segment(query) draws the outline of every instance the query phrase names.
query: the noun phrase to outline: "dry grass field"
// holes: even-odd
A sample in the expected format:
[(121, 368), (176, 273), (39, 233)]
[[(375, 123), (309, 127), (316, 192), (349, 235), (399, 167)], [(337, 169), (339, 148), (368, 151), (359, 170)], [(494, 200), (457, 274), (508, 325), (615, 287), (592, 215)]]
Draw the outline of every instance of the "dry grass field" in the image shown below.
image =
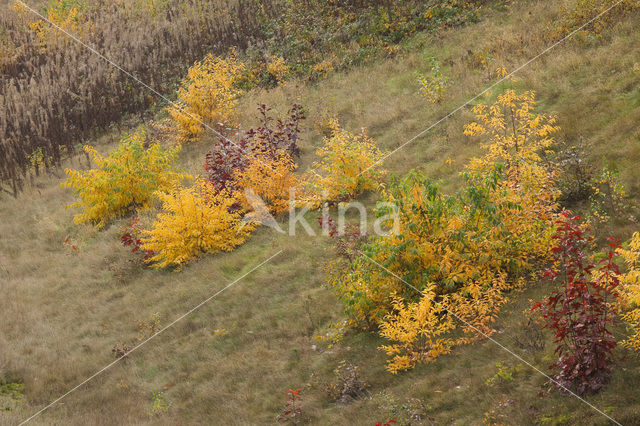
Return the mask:
[[(263, 227), (234, 252), (202, 257), (178, 272), (146, 269), (119, 241), (120, 229), (129, 219), (121, 219), (103, 229), (73, 223), (72, 192), (59, 186), (65, 175), (62, 170), (36, 179), (19, 197), (1, 196), (0, 205), (0, 424), (18, 424), (114, 360), (113, 346), (138, 341), (138, 323), (158, 315), (161, 328), (247, 272), (246, 277), (35, 418), (34, 424), (273, 424), (285, 405), (287, 388), (302, 389), (304, 422), (315, 424), (371, 424), (409, 416), (407, 407), (418, 404), (425, 415), (411, 424), (607, 424), (608, 420), (577, 399), (544, 386), (546, 379), (490, 341), (460, 347), (430, 364), (420, 365), (408, 373), (393, 375), (384, 370), (385, 355), (376, 348), (383, 342), (377, 335), (350, 330), (336, 346), (317, 339), (344, 318), (341, 305), (325, 283), (323, 267), (331, 249), (327, 237), (287, 236)], [(494, 62), (511, 71), (547, 46), (538, 38), (562, 7), (550, 1), (516, 0), (484, 9), (479, 23), (410, 38), (397, 56), (336, 73), (313, 84), (294, 81), (272, 89), (255, 89), (244, 95), (238, 108), (241, 123), (256, 123), (258, 104), (265, 103), (281, 114), (295, 101), (307, 108), (300, 170), (306, 170), (322, 137), (313, 127), (328, 111), (352, 132), (364, 126), (382, 148), (391, 151), (496, 81), (470, 65), (470, 53), (495, 48)], [(600, 167), (605, 161), (618, 169), (632, 205), (640, 204), (640, 16), (636, 12), (594, 38), (580, 34), (558, 46), (474, 102), (488, 102), (507, 87), (536, 91), (540, 111), (557, 114), (561, 141), (571, 144), (584, 141), (590, 160)], [(473, 118), (468, 106), (384, 161), (392, 176), (419, 167), (450, 191), (460, 183), (459, 169), (480, 150), (476, 140), (463, 136), (462, 127)], [(640, 424), (640, 361), (633, 352), (616, 347), (612, 381), (603, 391), (585, 399), (623, 424)], [(523, 345), (533, 330), (523, 326), (531, 300), (539, 300), (550, 287), (546, 282), (533, 282), (502, 309), (494, 338), (545, 372), (553, 359), (553, 347), (549, 333), (543, 350)], [(368, 385), (366, 395), (350, 403), (332, 403), (324, 392), (341, 360), (355, 364)], [(428, 55), (437, 57), (451, 83), (443, 103), (430, 105), (419, 95), (416, 73), (426, 71)], [(188, 172), (201, 173), (203, 155), (217, 139), (211, 134), (183, 149), (179, 163)], [(634, 218), (618, 218), (599, 232), (627, 239), (639, 227)], [(112, 149), (119, 135), (108, 133), (93, 142), (103, 154)], [(84, 155), (68, 161), (65, 167), (88, 167)], [(24, 384), (20, 397), (8, 392), (10, 382)], [(163, 392), (163, 408), (153, 407), (153, 393)], [(255, 271), (249, 271), (279, 251), (275, 258)], [(138, 117), (128, 118), (129, 128), (138, 125)], [(311, 212), (308, 221), (316, 226), (317, 212)], [(376, 199), (369, 195), (364, 202), (372, 208)], [(64, 243), (67, 236), (77, 250)]]

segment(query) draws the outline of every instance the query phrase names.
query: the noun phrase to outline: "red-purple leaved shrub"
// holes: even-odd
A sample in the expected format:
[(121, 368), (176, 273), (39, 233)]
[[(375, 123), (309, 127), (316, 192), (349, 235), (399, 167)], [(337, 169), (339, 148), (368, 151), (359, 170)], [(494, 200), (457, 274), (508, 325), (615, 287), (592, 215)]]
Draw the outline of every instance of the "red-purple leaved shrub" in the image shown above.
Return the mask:
[(221, 124), (218, 131), (221, 136), (217, 144), (206, 155), (204, 167), (207, 179), (218, 191), (235, 189), (233, 185), (233, 178), (236, 171), (244, 169), (247, 164), (247, 154), (250, 150), (246, 139), (235, 142), (228, 138), (236, 135), (238, 131), (237, 128), (229, 128)]
[(295, 424), (300, 423), (300, 418), (302, 417), (303, 413), (301, 389), (287, 389), (285, 396), (287, 396), (287, 401), (285, 407), (282, 412), (277, 418), (278, 422), (281, 423), (291, 422)]
[(257, 145), (256, 141), (267, 142), (265, 145), (274, 155), (276, 150), (285, 150), (293, 157), (297, 157), (301, 154), (297, 143), (299, 139), (300, 127), (300, 122), (306, 118), (302, 106), (298, 104), (293, 104), (287, 115), (284, 119), (275, 119), (269, 114), (272, 109), (263, 104), (258, 107), (260, 115), (260, 126), (255, 129), (251, 129), (246, 133), (245, 138), (252, 146)]
[(276, 119), (269, 114), (271, 109), (263, 104), (258, 107), (260, 115), (260, 124), (257, 128), (246, 131), (244, 136), (238, 141), (232, 141), (228, 138), (235, 136), (238, 132), (237, 128), (230, 128), (220, 127), (219, 132), (223, 135), (215, 146), (207, 153), (204, 166), (206, 173), (207, 180), (212, 183), (217, 190), (237, 190), (234, 177), (248, 166), (252, 158), (265, 155), (273, 159), (285, 152), (293, 157), (299, 156), (300, 150), (297, 143), (299, 139), (300, 127), (300, 122), (305, 119), (302, 106), (294, 104), (284, 119)]
[(573, 389), (579, 394), (599, 391), (609, 380), (612, 361), (612, 351), (617, 342), (607, 327), (613, 322), (614, 312), (610, 305), (610, 301), (617, 296), (616, 289), (618, 282), (619, 271), (615, 261), (616, 251), (619, 247), (619, 241), (610, 237), (608, 247), (604, 249), (606, 255), (597, 265), (587, 253), (588, 246), (592, 242), (592, 238), (586, 235), (579, 216), (570, 217), (567, 212), (562, 212), (556, 223), (555, 246), (552, 250), (555, 266), (544, 275), (559, 285), (543, 302), (537, 302), (532, 309), (541, 312), (546, 323), (543, 328), (549, 328), (555, 332), (556, 353), (559, 358), (550, 368), (559, 371), (554, 378), (555, 384), (569, 389)]

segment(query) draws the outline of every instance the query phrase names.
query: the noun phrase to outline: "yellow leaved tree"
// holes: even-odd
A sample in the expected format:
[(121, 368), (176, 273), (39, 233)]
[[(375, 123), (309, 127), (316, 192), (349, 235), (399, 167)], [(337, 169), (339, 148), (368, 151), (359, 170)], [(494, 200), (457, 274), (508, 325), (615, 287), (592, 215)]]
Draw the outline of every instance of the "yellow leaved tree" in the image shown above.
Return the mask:
[(155, 191), (169, 191), (178, 186), (179, 182), (190, 177), (175, 170), (173, 164), (180, 150), (180, 145), (165, 151), (157, 142), (145, 147), (146, 130), (143, 126), (134, 133), (123, 138), (117, 148), (104, 158), (91, 145), (84, 148), (98, 167), (85, 171), (66, 169), (68, 178), (61, 186), (72, 187), (78, 200), (69, 206), (79, 208), (83, 211), (73, 217), (76, 223), (93, 222), (100, 228), (113, 219), (124, 215), (136, 209), (144, 209), (150, 206)]
[(216, 191), (211, 184), (198, 178), (192, 187), (178, 189), (169, 193), (156, 193), (163, 205), (162, 210), (157, 216), (151, 230), (143, 231), (141, 250), (155, 253), (148, 260), (154, 268), (174, 267), (178, 269), (201, 254), (232, 250), (244, 242), (255, 228), (254, 224), (242, 222), (241, 212), (232, 207), (239, 201), (226, 191)]
[(472, 159), (467, 168), (471, 175), (484, 176), (493, 173), (499, 168), (504, 168), (505, 178), (499, 181), (491, 196), (496, 203), (503, 206), (502, 216), (505, 226), (518, 241), (520, 249), (535, 257), (541, 254), (548, 254), (554, 229), (549, 223), (553, 221), (559, 191), (555, 186), (556, 172), (550, 162), (546, 161), (546, 155), (554, 142), (553, 134), (559, 130), (555, 117), (534, 112), (535, 102), (535, 93), (530, 90), (519, 95), (513, 90), (507, 90), (491, 105), (476, 105), (473, 110), (477, 120), (465, 126), (464, 134), (483, 139), (482, 147), (486, 152), (484, 156)]
[(179, 140), (186, 142), (200, 139), (206, 125), (217, 128), (219, 122), (224, 122), (231, 118), (241, 91), (238, 86), (244, 66), (238, 59), (233, 51), (225, 57), (217, 57), (211, 54), (207, 55), (202, 61), (195, 62), (189, 69), (187, 75), (178, 91), (178, 102), (166, 108), (174, 121), (176, 130)]

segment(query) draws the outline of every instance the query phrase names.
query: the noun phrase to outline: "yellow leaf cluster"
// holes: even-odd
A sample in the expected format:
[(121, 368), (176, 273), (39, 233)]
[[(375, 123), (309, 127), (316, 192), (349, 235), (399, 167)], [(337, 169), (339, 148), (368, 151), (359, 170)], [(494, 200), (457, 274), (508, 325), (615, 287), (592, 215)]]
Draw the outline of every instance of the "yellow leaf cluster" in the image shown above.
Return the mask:
[(256, 227), (252, 224), (241, 221), (241, 212), (232, 208), (238, 200), (226, 191), (218, 192), (208, 182), (198, 179), (192, 187), (179, 189), (169, 193), (156, 193), (163, 205), (163, 210), (157, 216), (151, 230), (144, 231), (141, 249), (156, 253), (149, 260), (154, 268), (175, 267), (179, 269), (202, 253), (215, 253), (221, 251), (230, 251), (244, 242)]
[(541, 159), (541, 154), (553, 144), (552, 134), (558, 130), (555, 118), (544, 114), (537, 114), (533, 112), (535, 105), (535, 94), (532, 90), (519, 95), (513, 90), (508, 90), (498, 96), (495, 104), (489, 105), (479, 104), (473, 107), (473, 111), (477, 120), (465, 126), (464, 134), (468, 136), (477, 136), (488, 135), (488, 140), (482, 145), (488, 152), (480, 159), (476, 159), (471, 163), (470, 168), (484, 168), (496, 162), (504, 162), (510, 167), (518, 167), (523, 163), (539, 163)]
[(187, 75), (178, 91), (178, 102), (167, 108), (174, 121), (178, 139), (184, 142), (198, 140), (201, 136), (205, 128), (204, 124), (216, 127), (218, 122), (224, 122), (230, 118), (235, 108), (237, 99), (241, 92), (238, 85), (244, 66), (238, 59), (233, 51), (226, 57), (217, 57), (210, 54), (206, 56), (204, 60), (195, 62), (189, 69)]
[(306, 202), (316, 207), (322, 199), (333, 201), (345, 201), (353, 198), (367, 191), (380, 189), (386, 171), (381, 168), (384, 153), (376, 145), (363, 128), (361, 135), (355, 135), (341, 128), (336, 120), (332, 120), (330, 124), (331, 135), (323, 139), (324, 145), (315, 153), (321, 159), (312, 165), (311, 169), (303, 178), (306, 188)]
[(630, 240), (628, 248), (624, 249), (619, 249), (618, 253), (623, 257), (627, 267), (627, 271), (620, 276), (620, 296), (621, 308), (626, 311), (621, 314), (621, 318), (626, 322), (631, 334), (631, 336), (621, 344), (636, 351), (640, 351), (640, 233), (635, 232)]
[(101, 227), (111, 220), (124, 215), (137, 208), (143, 209), (149, 206), (155, 191), (168, 191), (177, 186), (180, 180), (190, 177), (174, 170), (173, 163), (180, 149), (180, 146), (167, 150), (162, 149), (156, 142), (145, 148), (145, 129), (141, 128), (132, 134), (124, 137), (117, 148), (106, 157), (101, 156), (92, 146), (85, 146), (85, 150), (96, 164), (96, 168), (85, 171), (65, 169), (68, 178), (61, 186), (72, 187), (78, 200), (67, 207), (78, 207), (83, 211), (73, 217), (76, 223), (92, 222)]
[(500, 167), (504, 166), (507, 178), (500, 181), (491, 195), (496, 204), (502, 206), (502, 217), (506, 227), (521, 243), (518, 247), (532, 255), (544, 253), (549, 246), (554, 229), (549, 224), (553, 219), (559, 193), (555, 185), (556, 174), (545, 157), (554, 141), (553, 134), (559, 130), (554, 117), (533, 112), (535, 105), (535, 94), (531, 90), (519, 95), (513, 90), (508, 90), (491, 105), (478, 105), (473, 108), (477, 119), (465, 127), (464, 135), (481, 137), (485, 141), (482, 146), (487, 151), (483, 157), (472, 159), (467, 168), (470, 172), (484, 176), (493, 172)]
[(312, 78), (318, 78), (316, 79), (322, 78), (331, 73), (335, 70), (337, 59), (334, 53), (332, 55), (315, 64), (311, 68), (310, 72)]
[(608, 167), (604, 167), (600, 175), (592, 180), (591, 185), (593, 192), (589, 198), (590, 202), (590, 219), (594, 222), (607, 222), (613, 217), (620, 217), (626, 208), (625, 199), (627, 195), (625, 188), (620, 181), (618, 172)]
[(284, 59), (285, 58), (272, 56), (269, 60), (266, 65), (266, 72), (275, 80), (278, 85), (283, 85), (286, 81), (286, 77), (289, 72), (289, 67)]
[(511, 283), (504, 272), (482, 274), (477, 280), (467, 283), (461, 291), (444, 295), (442, 299), (442, 305), (446, 307), (449, 314), (461, 322), (460, 326), (465, 335), (456, 340), (456, 344), (472, 343), (477, 340), (491, 335), (494, 331), (491, 326), (503, 304), (507, 301), (505, 291), (522, 286), (521, 279)]
[(414, 367), (417, 362), (432, 362), (443, 354), (449, 353), (455, 342), (447, 334), (456, 327), (451, 317), (446, 315), (442, 305), (435, 302), (436, 295), (432, 285), (422, 291), (420, 299), (417, 303), (406, 303), (402, 297), (393, 297), (393, 313), (388, 315), (380, 327), (380, 335), (394, 343), (390, 345), (384, 345), (380, 347), (391, 359), (387, 364), (387, 370), (394, 374)]
[(420, 85), (420, 92), (429, 103), (437, 104), (443, 100), (446, 90), (449, 85), (449, 80), (442, 72), (440, 68), (440, 63), (434, 58), (430, 58), (431, 64), (430, 72), (426, 74), (418, 74), (417, 79)]

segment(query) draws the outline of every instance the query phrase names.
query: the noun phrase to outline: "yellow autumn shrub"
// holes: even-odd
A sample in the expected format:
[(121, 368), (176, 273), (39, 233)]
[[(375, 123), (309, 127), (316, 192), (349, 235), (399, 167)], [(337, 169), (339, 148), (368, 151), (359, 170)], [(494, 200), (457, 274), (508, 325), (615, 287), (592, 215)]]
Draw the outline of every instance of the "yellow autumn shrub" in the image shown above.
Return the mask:
[(420, 86), (420, 92), (427, 102), (435, 104), (441, 102), (444, 98), (445, 93), (449, 85), (449, 79), (441, 72), (439, 61), (434, 57), (430, 57), (429, 60), (431, 67), (429, 72), (425, 74), (418, 74), (417, 79)]
[[(418, 171), (412, 171), (404, 178), (391, 184), (383, 194), (384, 207), (376, 209), (379, 216), (388, 215), (391, 208), (398, 217), (397, 232), (383, 237), (373, 237), (362, 249), (363, 256), (357, 258), (345, 270), (330, 274), (329, 281), (343, 302), (354, 326), (373, 330), (385, 327), (388, 313), (394, 310), (392, 295), (402, 295), (407, 302), (416, 300), (416, 289), (422, 291), (425, 282), (430, 282), (438, 301), (447, 308), (447, 313), (465, 322), (460, 329), (468, 336), (455, 340), (456, 344), (467, 343), (492, 332), (491, 325), (505, 300), (503, 291), (522, 285), (518, 279), (507, 279), (521, 271), (527, 263), (522, 252), (514, 245), (506, 228), (500, 219), (499, 210), (489, 198), (491, 190), (500, 176), (492, 176), (482, 184), (466, 180), (469, 187), (452, 196), (443, 194), (435, 184)], [(397, 277), (404, 277), (405, 283)]]
[(364, 129), (359, 135), (355, 135), (341, 128), (337, 121), (331, 121), (330, 126), (331, 134), (323, 139), (323, 146), (315, 152), (320, 157), (320, 161), (314, 163), (304, 178), (308, 203), (317, 206), (323, 198), (332, 201), (342, 201), (354, 198), (366, 191), (380, 189), (386, 171), (382, 169), (382, 161), (385, 155), (376, 145), (373, 139), (369, 137)]
[(268, 61), (266, 65), (266, 72), (278, 85), (282, 85), (286, 82), (286, 78), (289, 72), (289, 67), (286, 62), (282, 57), (271, 56)]
[[(454, 345), (470, 343), (494, 333), (492, 325), (510, 290), (523, 287), (526, 274), (534, 273), (537, 263), (548, 258), (553, 234), (556, 204), (555, 173), (545, 160), (545, 153), (553, 142), (552, 135), (557, 129), (553, 117), (533, 113), (534, 95), (530, 91), (520, 95), (507, 90), (494, 104), (475, 106), (476, 120), (465, 128), (466, 135), (483, 138), (484, 155), (471, 161), (462, 173), (463, 182), (454, 194), (444, 194), (435, 182), (419, 171), (410, 171), (404, 178), (395, 180), (382, 191), (382, 201), (375, 212), (381, 217), (397, 216), (396, 231), (390, 235), (373, 237), (361, 248), (361, 255), (350, 262), (346, 270), (330, 273), (329, 281), (344, 304), (353, 325), (378, 331), (393, 343), (382, 348), (392, 357), (387, 368), (394, 373), (411, 367), (417, 362), (430, 361)], [(441, 334), (428, 336), (425, 325)], [(429, 318), (427, 306), (438, 313)], [(432, 300), (424, 300), (426, 291)], [(463, 333), (453, 334), (454, 327)]]
[(92, 222), (100, 228), (113, 219), (124, 215), (133, 210), (147, 208), (151, 203), (155, 191), (169, 191), (190, 176), (175, 171), (173, 164), (180, 150), (179, 146), (166, 150), (155, 142), (146, 148), (145, 143), (146, 130), (140, 127), (136, 132), (123, 138), (117, 148), (110, 152), (108, 156), (103, 157), (92, 146), (85, 146), (85, 150), (96, 165), (96, 168), (84, 171), (66, 169), (67, 179), (61, 186), (73, 188), (77, 201), (67, 207), (76, 207), (83, 210), (73, 218), (76, 223)]
[(174, 267), (178, 269), (202, 254), (230, 251), (244, 242), (255, 228), (254, 224), (242, 222), (241, 212), (232, 207), (237, 203), (237, 199), (226, 191), (216, 191), (211, 184), (198, 178), (192, 187), (178, 189), (168, 193), (156, 193), (162, 202), (162, 210), (157, 216), (151, 230), (143, 231), (141, 250), (153, 251), (154, 255), (148, 259), (154, 268)]
[(620, 276), (620, 289), (619, 287), (621, 307), (623, 311), (621, 317), (626, 323), (631, 335), (621, 344), (636, 351), (640, 351), (640, 233), (636, 232), (632, 237), (627, 248), (618, 251), (624, 260), (627, 267), (626, 272)]
[(493, 173), (498, 168), (504, 168), (506, 177), (500, 180), (491, 195), (494, 202), (502, 207), (501, 217), (506, 227), (516, 240), (519, 248), (526, 257), (534, 257), (545, 256), (549, 254), (554, 227), (549, 225), (553, 220), (558, 206), (556, 201), (560, 193), (556, 186), (556, 172), (545, 157), (554, 141), (553, 134), (559, 130), (555, 117), (534, 112), (535, 102), (535, 93), (530, 90), (519, 95), (513, 90), (507, 90), (491, 105), (476, 105), (473, 110), (477, 120), (465, 126), (464, 135), (481, 138), (485, 156), (473, 158), (467, 166), (467, 170), (473, 174), (483, 176)]
[(244, 66), (233, 52), (225, 57), (217, 57), (211, 54), (207, 55), (202, 61), (195, 62), (189, 69), (187, 75), (178, 91), (178, 101), (167, 108), (174, 121), (176, 130), (179, 140), (187, 142), (200, 139), (206, 125), (217, 128), (217, 123), (227, 121), (235, 110), (237, 99), (242, 91), (237, 87)]

